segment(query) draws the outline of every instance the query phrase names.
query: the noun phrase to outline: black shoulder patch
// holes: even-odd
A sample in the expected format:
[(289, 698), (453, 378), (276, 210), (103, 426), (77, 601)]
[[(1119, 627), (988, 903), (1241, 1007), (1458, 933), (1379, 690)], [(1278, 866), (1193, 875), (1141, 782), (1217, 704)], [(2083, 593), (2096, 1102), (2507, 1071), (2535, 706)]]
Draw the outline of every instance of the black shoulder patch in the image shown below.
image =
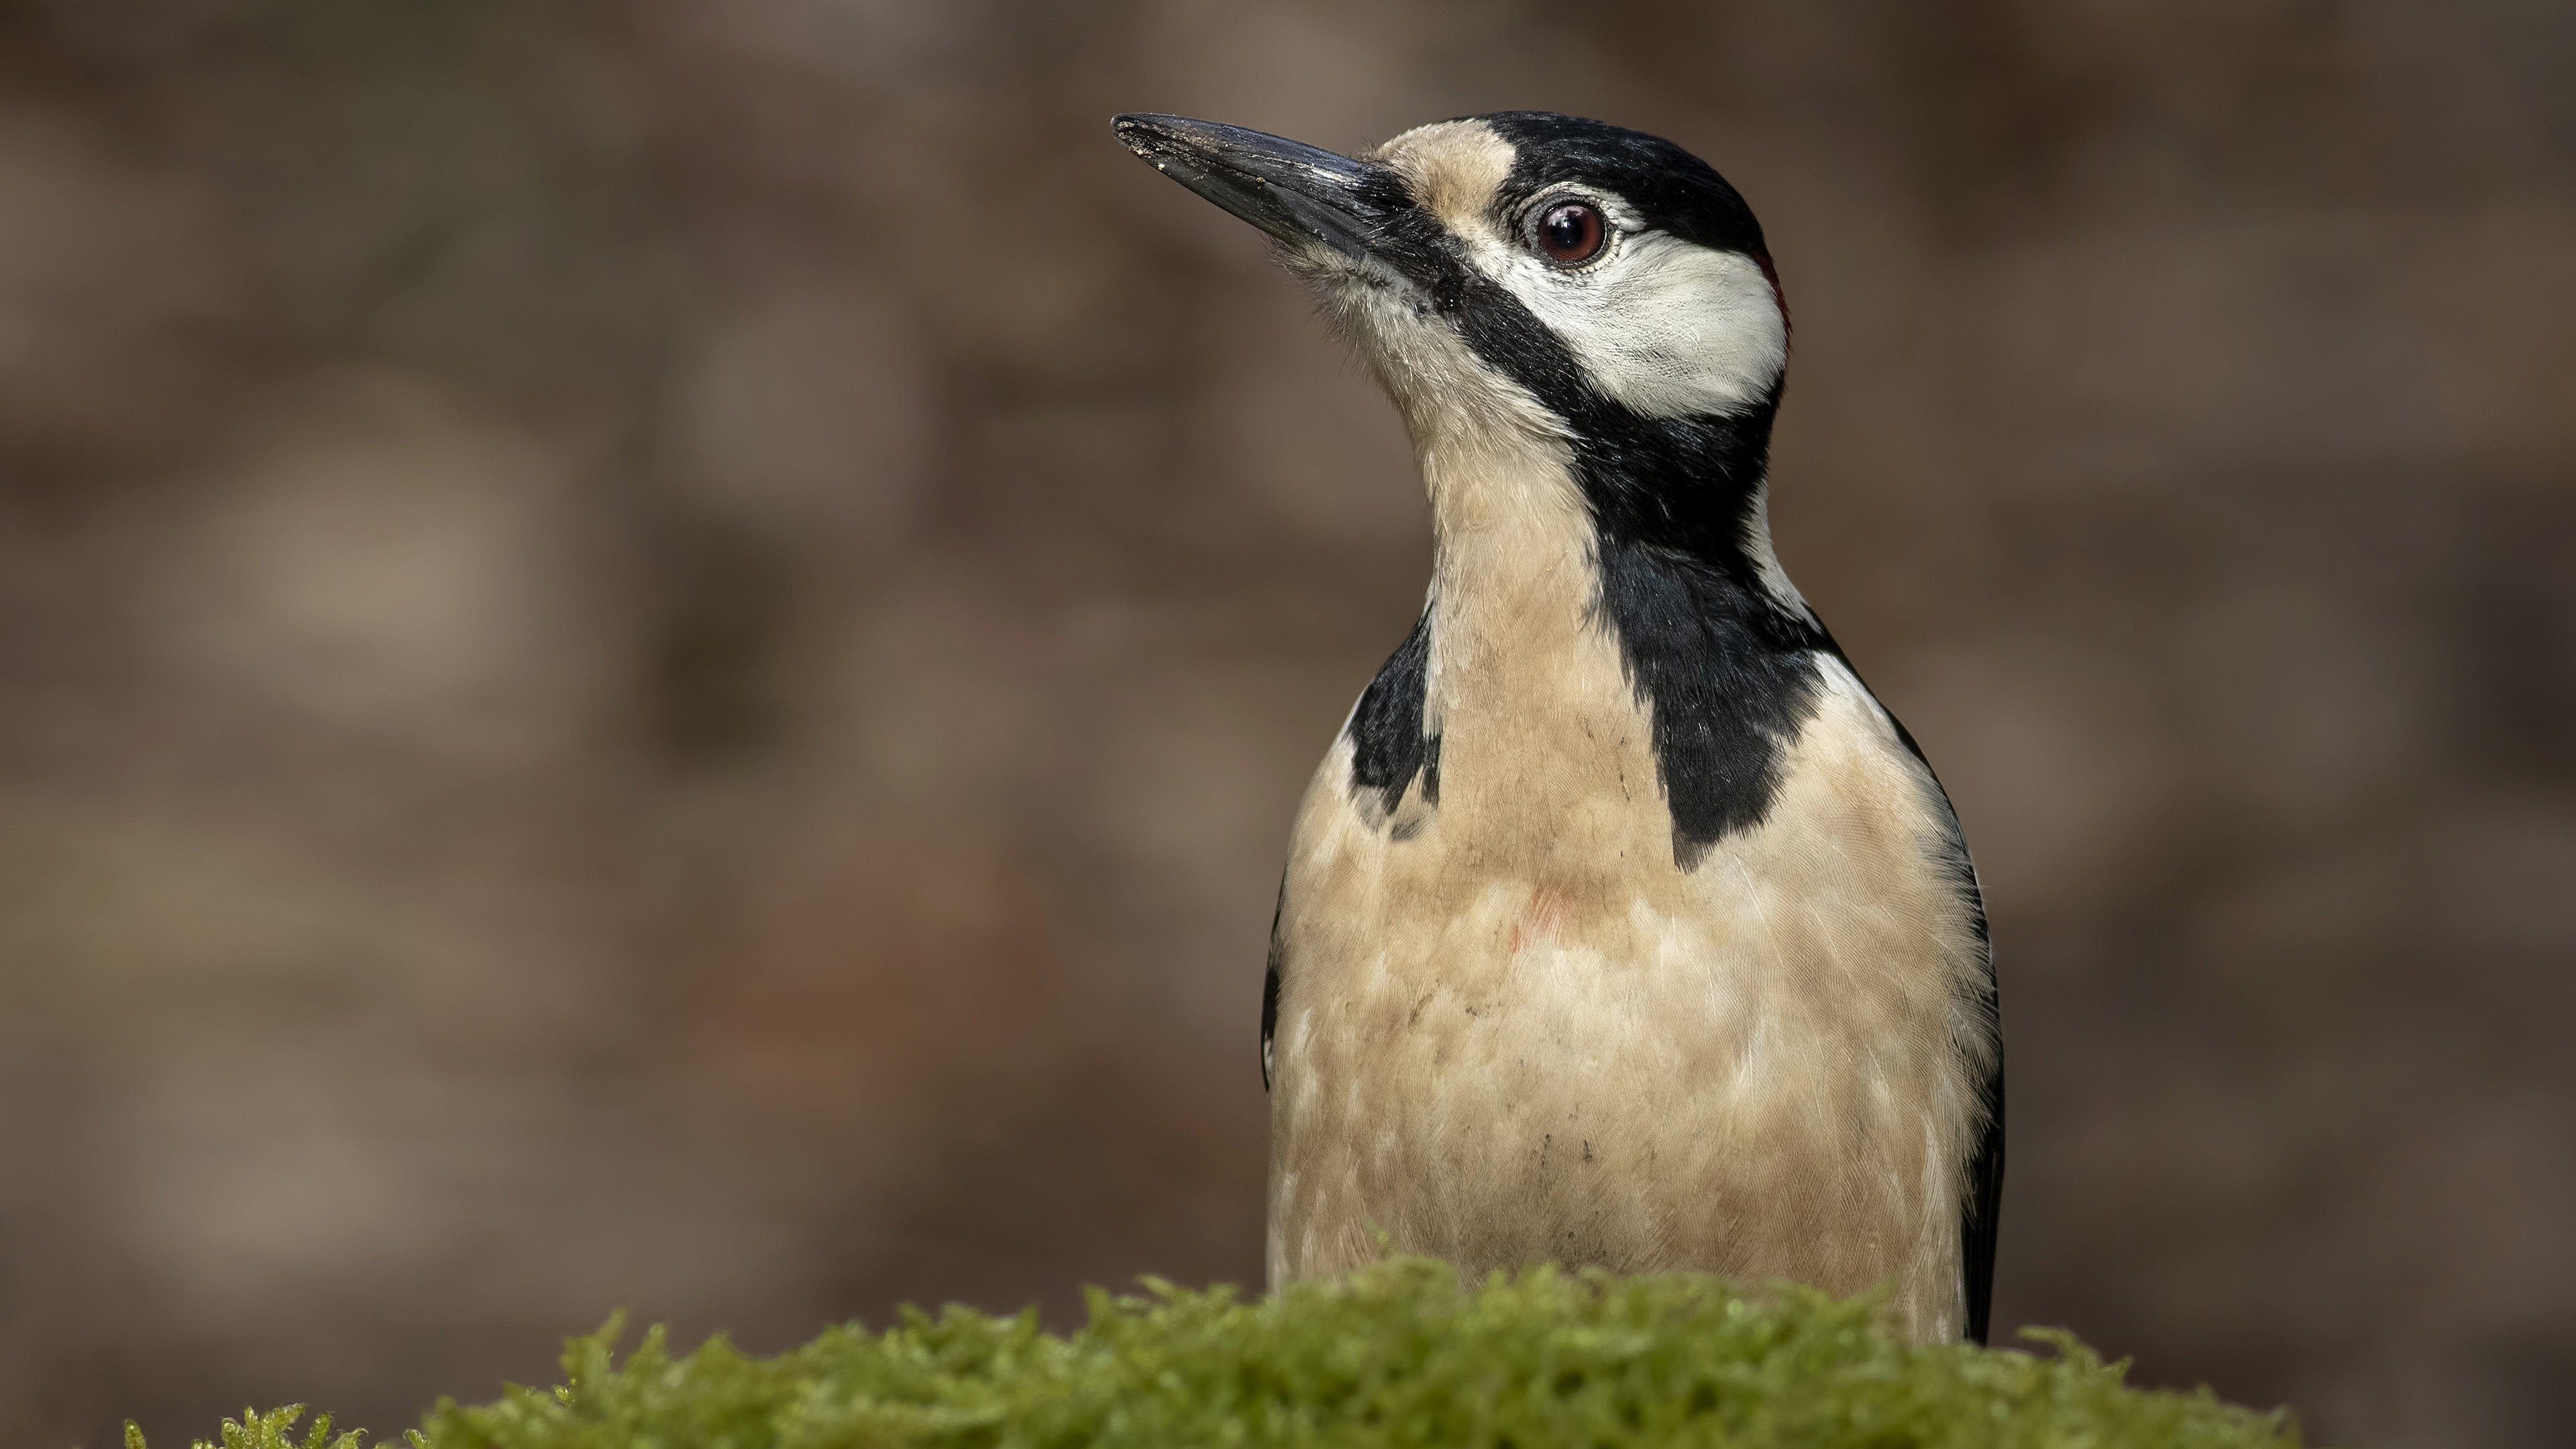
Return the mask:
[(1693, 562), (1631, 539), (1607, 534), (1599, 541), (1602, 603), (1633, 685), (1650, 708), (1653, 750), (1672, 819), (1675, 864), (1688, 871), (1724, 836), (1762, 822), (1780, 788), (1782, 756), (1815, 707), (1820, 680), (1812, 651), (1774, 647), (1768, 602)]
[(1425, 772), (1425, 798), (1436, 804), (1438, 740), (1425, 738), (1423, 726), (1427, 660), (1433, 610), (1427, 605), (1417, 624), (1363, 692), (1345, 729), (1353, 744), (1352, 793), (1377, 792), (1384, 813), (1393, 811), (1417, 773)]

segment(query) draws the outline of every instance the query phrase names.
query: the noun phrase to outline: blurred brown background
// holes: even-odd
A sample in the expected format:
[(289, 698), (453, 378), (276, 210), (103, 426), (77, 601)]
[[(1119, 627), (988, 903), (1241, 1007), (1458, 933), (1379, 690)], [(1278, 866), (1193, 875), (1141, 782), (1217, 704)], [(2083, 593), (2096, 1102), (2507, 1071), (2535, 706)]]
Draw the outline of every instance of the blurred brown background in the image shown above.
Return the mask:
[(1399, 427), (1242, 226), (1135, 163), (1108, 136), (1113, 109), (1177, 110), (1354, 148), (1426, 119), (1521, 105), (1585, 112), (1674, 136), (1727, 171), (1763, 215), (1799, 322), (1774, 474), (1782, 555), (1952, 785), (1990, 891), (2013, 1051), (2013, 1139), (1998, 1322), (2068, 1324), (2154, 1382), (2300, 1406), (2322, 1435), (2394, 1445), (2544, 1443), (2576, 1413), (2576, 253), (2576, 20), (2548, 0), (1602, 4), (683, 0), (593, 6), (506, 0), (18, 0), (0, 5), (0, 1443), (109, 1445), (122, 1415), (173, 1443), (246, 1403), (306, 1399), (389, 1433), (436, 1396), (550, 1379), (556, 1343), (616, 1308), (767, 1351), (910, 1298), (1073, 1311), (1079, 1283), (1256, 1275), (1264, 1110), (1253, 1056), (1259, 970), (1289, 812), (1330, 731), (1419, 605), (1427, 525)]

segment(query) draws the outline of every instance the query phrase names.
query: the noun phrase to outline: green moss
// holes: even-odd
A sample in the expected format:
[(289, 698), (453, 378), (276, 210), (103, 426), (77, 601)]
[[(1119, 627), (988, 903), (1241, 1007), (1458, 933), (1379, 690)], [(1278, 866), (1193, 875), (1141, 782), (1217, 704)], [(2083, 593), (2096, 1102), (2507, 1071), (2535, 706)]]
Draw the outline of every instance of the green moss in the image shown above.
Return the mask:
[[(842, 1327), (773, 1360), (744, 1357), (719, 1340), (674, 1358), (657, 1328), (619, 1365), (612, 1362), (619, 1322), (567, 1346), (564, 1388), (510, 1390), (492, 1405), (441, 1404), (406, 1440), (417, 1449), (819, 1449), (901, 1446), (1014, 1449), (1048, 1446), (1751, 1446), (2123, 1449), (2127, 1446), (2296, 1446), (2287, 1413), (2258, 1414), (2196, 1395), (2137, 1391), (2069, 1335), (2043, 1334), (2053, 1357), (1967, 1347), (1900, 1347), (1871, 1328), (1871, 1307), (1789, 1288), (1757, 1301), (1715, 1280), (1686, 1276), (1626, 1279), (1541, 1269), (1462, 1290), (1446, 1266), (1415, 1260), (1388, 1263), (1340, 1284), (1303, 1284), (1257, 1306), (1149, 1281), (1145, 1299), (1093, 1294), (1090, 1325), (1064, 1338), (1041, 1332), (1033, 1311), (999, 1319), (954, 1307), (935, 1317), (912, 1309), (887, 1333)], [(328, 1438), (328, 1419), (294, 1438), (295, 1409), (223, 1424), (222, 1449), (356, 1449), (355, 1435)]]

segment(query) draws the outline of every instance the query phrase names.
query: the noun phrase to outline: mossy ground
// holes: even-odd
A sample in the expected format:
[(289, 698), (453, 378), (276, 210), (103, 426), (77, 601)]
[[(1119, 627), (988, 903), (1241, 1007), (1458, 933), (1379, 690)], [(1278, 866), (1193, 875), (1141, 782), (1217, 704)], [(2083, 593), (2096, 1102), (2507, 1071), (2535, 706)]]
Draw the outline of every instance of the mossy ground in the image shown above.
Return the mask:
[[(491, 1405), (440, 1404), (406, 1440), (419, 1449), (851, 1449), (867, 1446), (1052, 1449), (1056, 1446), (1731, 1446), (2125, 1449), (2129, 1446), (2296, 1446), (2286, 1413), (2260, 1414), (2195, 1394), (2138, 1391), (2069, 1336), (2045, 1335), (2053, 1354), (1895, 1345), (1871, 1327), (1871, 1306), (1789, 1289), (1752, 1298), (1717, 1280), (1685, 1276), (1626, 1279), (1541, 1269), (1463, 1289), (1443, 1264), (1390, 1262), (1339, 1284), (1303, 1284), (1258, 1305), (1149, 1282), (1150, 1296), (1120, 1299), (1094, 1291), (1089, 1325), (1063, 1338), (1041, 1331), (1033, 1311), (1002, 1319), (954, 1307), (934, 1317), (912, 1309), (888, 1332), (841, 1327), (775, 1359), (746, 1358), (719, 1339), (675, 1358), (656, 1329), (618, 1365), (618, 1323), (568, 1345), (561, 1388), (512, 1388)], [(358, 1439), (288, 1408), (222, 1425), (221, 1449), (357, 1449)]]

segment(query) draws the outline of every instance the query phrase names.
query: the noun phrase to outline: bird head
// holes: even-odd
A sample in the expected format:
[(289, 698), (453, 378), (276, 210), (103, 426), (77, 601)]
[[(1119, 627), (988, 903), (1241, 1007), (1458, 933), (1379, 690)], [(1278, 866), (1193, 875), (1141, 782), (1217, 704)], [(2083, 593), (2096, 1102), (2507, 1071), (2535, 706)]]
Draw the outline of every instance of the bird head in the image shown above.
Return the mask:
[(1785, 370), (1790, 321), (1758, 223), (1738, 193), (1709, 165), (1669, 141), (1598, 122), (1539, 112), (1510, 112), (1421, 126), (1358, 158), (1238, 127), (1161, 115), (1122, 115), (1113, 122), (1119, 138), (1142, 159), (1269, 234), (1291, 266), (1310, 278), (1402, 400), (1443, 376), (1452, 342), (1562, 416), (1609, 404), (1654, 418), (1741, 413), (1764, 402)]
[(1607, 529), (1697, 555), (1744, 556), (1744, 529), (1757, 511), (1770, 425), (1786, 369), (1790, 321), (1757, 219), (1717, 171), (1671, 142), (1603, 123), (1541, 112), (1509, 112), (1424, 125), (1362, 156), (1346, 156), (1257, 131), (1161, 114), (1116, 117), (1117, 138), (1159, 170), (1267, 233), (1291, 268), (1305, 276), (1404, 413), (1420, 448), (1534, 433), (1570, 454), (1595, 518)]

